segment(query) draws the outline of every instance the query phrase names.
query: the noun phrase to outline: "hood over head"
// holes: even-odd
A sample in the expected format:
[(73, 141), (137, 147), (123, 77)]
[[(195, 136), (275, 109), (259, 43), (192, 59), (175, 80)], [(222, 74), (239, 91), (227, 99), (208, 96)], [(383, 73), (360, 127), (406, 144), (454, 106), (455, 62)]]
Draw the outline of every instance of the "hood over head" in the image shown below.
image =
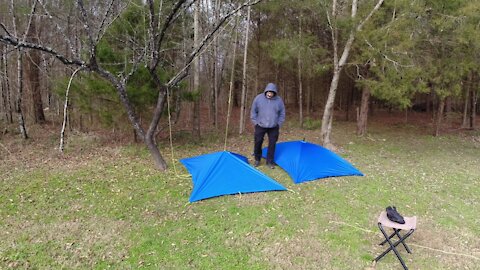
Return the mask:
[(270, 92), (269, 91), (274, 93), (275, 95), (279, 94), (277, 92), (277, 86), (273, 83), (268, 83), (264, 91), (264, 94), (266, 94), (266, 92)]

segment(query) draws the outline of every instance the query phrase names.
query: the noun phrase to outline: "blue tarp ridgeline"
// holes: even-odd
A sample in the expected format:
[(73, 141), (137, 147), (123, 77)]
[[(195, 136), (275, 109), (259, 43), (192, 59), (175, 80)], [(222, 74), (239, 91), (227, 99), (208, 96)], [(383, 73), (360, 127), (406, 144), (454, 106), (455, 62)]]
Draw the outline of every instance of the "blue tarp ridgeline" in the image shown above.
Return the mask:
[[(321, 178), (340, 176), (349, 176), (354, 175), (363, 176), (363, 173), (361, 172), (348, 162), (333, 152), (321, 146), (303, 141), (291, 141), (287, 142), (277, 143), (274, 160), (279, 166), (287, 172), (296, 184)], [(264, 148), (262, 154), (265, 159), (266, 156), (267, 148)]]
[(267, 191), (280, 190), (286, 190), (286, 188), (261, 172), (257, 170), (248, 164), (248, 159), (241, 155), (226, 151), (222, 151), (179, 160), (185, 166), (192, 176), (193, 188), (189, 201), (193, 202), (204, 199), (223, 195), (243, 193)]

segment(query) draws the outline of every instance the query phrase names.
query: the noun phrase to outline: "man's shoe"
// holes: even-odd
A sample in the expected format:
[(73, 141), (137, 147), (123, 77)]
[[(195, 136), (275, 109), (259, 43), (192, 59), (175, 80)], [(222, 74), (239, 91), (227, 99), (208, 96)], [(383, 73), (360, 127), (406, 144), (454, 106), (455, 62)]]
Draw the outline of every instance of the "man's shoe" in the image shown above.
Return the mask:
[(260, 161), (259, 160), (255, 160), (254, 165), (254, 167), (258, 167), (260, 165)]
[(275, 164), (273, 163), (267, 163), (267, 166), (272, 169), (275, 169)]

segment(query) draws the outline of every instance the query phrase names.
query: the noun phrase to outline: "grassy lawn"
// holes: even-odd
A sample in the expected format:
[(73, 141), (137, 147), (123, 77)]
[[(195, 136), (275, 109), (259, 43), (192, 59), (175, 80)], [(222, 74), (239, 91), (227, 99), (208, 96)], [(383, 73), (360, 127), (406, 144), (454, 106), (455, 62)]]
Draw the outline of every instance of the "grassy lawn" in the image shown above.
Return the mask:
[[(371, 260), (385, 249), (377, 245), (382, 239), (376, 224), (377, 215), (388, 205), (395, 205), (402, 214), (418, 216), (418, 229), (408, 241), (414, 254), (407, 254), (404, 249), (399, 249), (409, 269), (480, 269), (480, 132), (466, 132), (433, 138), (425, 128), (401, 124), (381, 125), (370, 124), (368, 137), (359, 138), (354, 135), (354, 123), (336, 122), (332, 139), (338, 147), (338, 152), (364, 173), (366, 177), (348, 177), (330, 178), (295, 185), (284, 171), (263, 166), (259, 168), (290, 190), (282, 192), (270, 192), (218, 197), (190, 204), (191, 179), (183, 166), (176, 160), (173, 165), (167, 140), (161, 142), (161, 149), (170, 166), (168, 173), (160, 173), (153, 168), (148, 152), (140, 145), (116, 146), (95, 135), (78, 134), (70, 138), (64, 155), (56, 154), (57, 134), (47, 134), (45, 138), (24, 142), (12, 137), (2, 138), (0, 166), (0, 269), (257, 269), (364, 269), (372, 266)], [(213, 135), (200, 144), (189, 143), (187, 135), (173, 143), (176, 159), (223, 150), (223, 138)], [(294, 127), (284, 127), (279, 141), (304, 139), (319, 143), (319, 130), (301, 130)], [(251, 134), (230, 138), (229, 150), (251, 157)], [(389, 254), (376, 265), (374, 269), (402, 269), (394, 254)]]

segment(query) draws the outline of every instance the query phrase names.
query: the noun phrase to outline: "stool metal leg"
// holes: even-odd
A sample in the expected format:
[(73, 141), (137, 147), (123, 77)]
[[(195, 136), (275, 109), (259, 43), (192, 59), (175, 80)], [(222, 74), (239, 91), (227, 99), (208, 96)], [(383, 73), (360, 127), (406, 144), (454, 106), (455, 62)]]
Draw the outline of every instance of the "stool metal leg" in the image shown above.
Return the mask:
[(378, 261), (383, 257), (389, 252), (390, 252), (392, 249), (399, 260), (405, 270), (409, 270), (408, 269), (399, 253), (395, 247), (401, 243), (408, 237), (412, 234), (414, 230), (411, 230), (397, 241), (394, 243), (389, 239), (392, 238), (388, 236), (386, 232), (385, 232), (381, 223), (378, 223), (378, 226), (382, 233), (386, 239), (386, 242), (388, 242), (390, 246), (390, 247), (381, 254), (374, 259), (374, 261)]
[[(388, 236), (388, 239), (390, 239), (396, 235), (400, 240), (402, 236), (401, 236), (399, 232), (402, 230), (393, 228), (393, 233)], [(408, 253), (412, 253), (408, 246), (407, 246), (405, 242), (402, 242), (402, 244)], [(382, 241), (379, 245), (384, 245), (386, 242), (387, 244), (387, 240)]]
[[(396, 235), (395, 229), (393, 229), (394, 231), (390, 236), (389, 234), (388, 239), (390, 239), (394, 236)], [(387, 240), (382, 241), (379, 245), (383, 245), (388, 242), (387, 241)]]
[[(407, 245), (403, 240), (402, 242), (401, 242), (404, 247), (405, 248), (407, 252), (411, 254), (412, 253), (408, 246)], [(402, 237), (399, 233), (400, 230), (394, 229), (395, 230), (395, 234), (397, 235), (400, 240)]]

